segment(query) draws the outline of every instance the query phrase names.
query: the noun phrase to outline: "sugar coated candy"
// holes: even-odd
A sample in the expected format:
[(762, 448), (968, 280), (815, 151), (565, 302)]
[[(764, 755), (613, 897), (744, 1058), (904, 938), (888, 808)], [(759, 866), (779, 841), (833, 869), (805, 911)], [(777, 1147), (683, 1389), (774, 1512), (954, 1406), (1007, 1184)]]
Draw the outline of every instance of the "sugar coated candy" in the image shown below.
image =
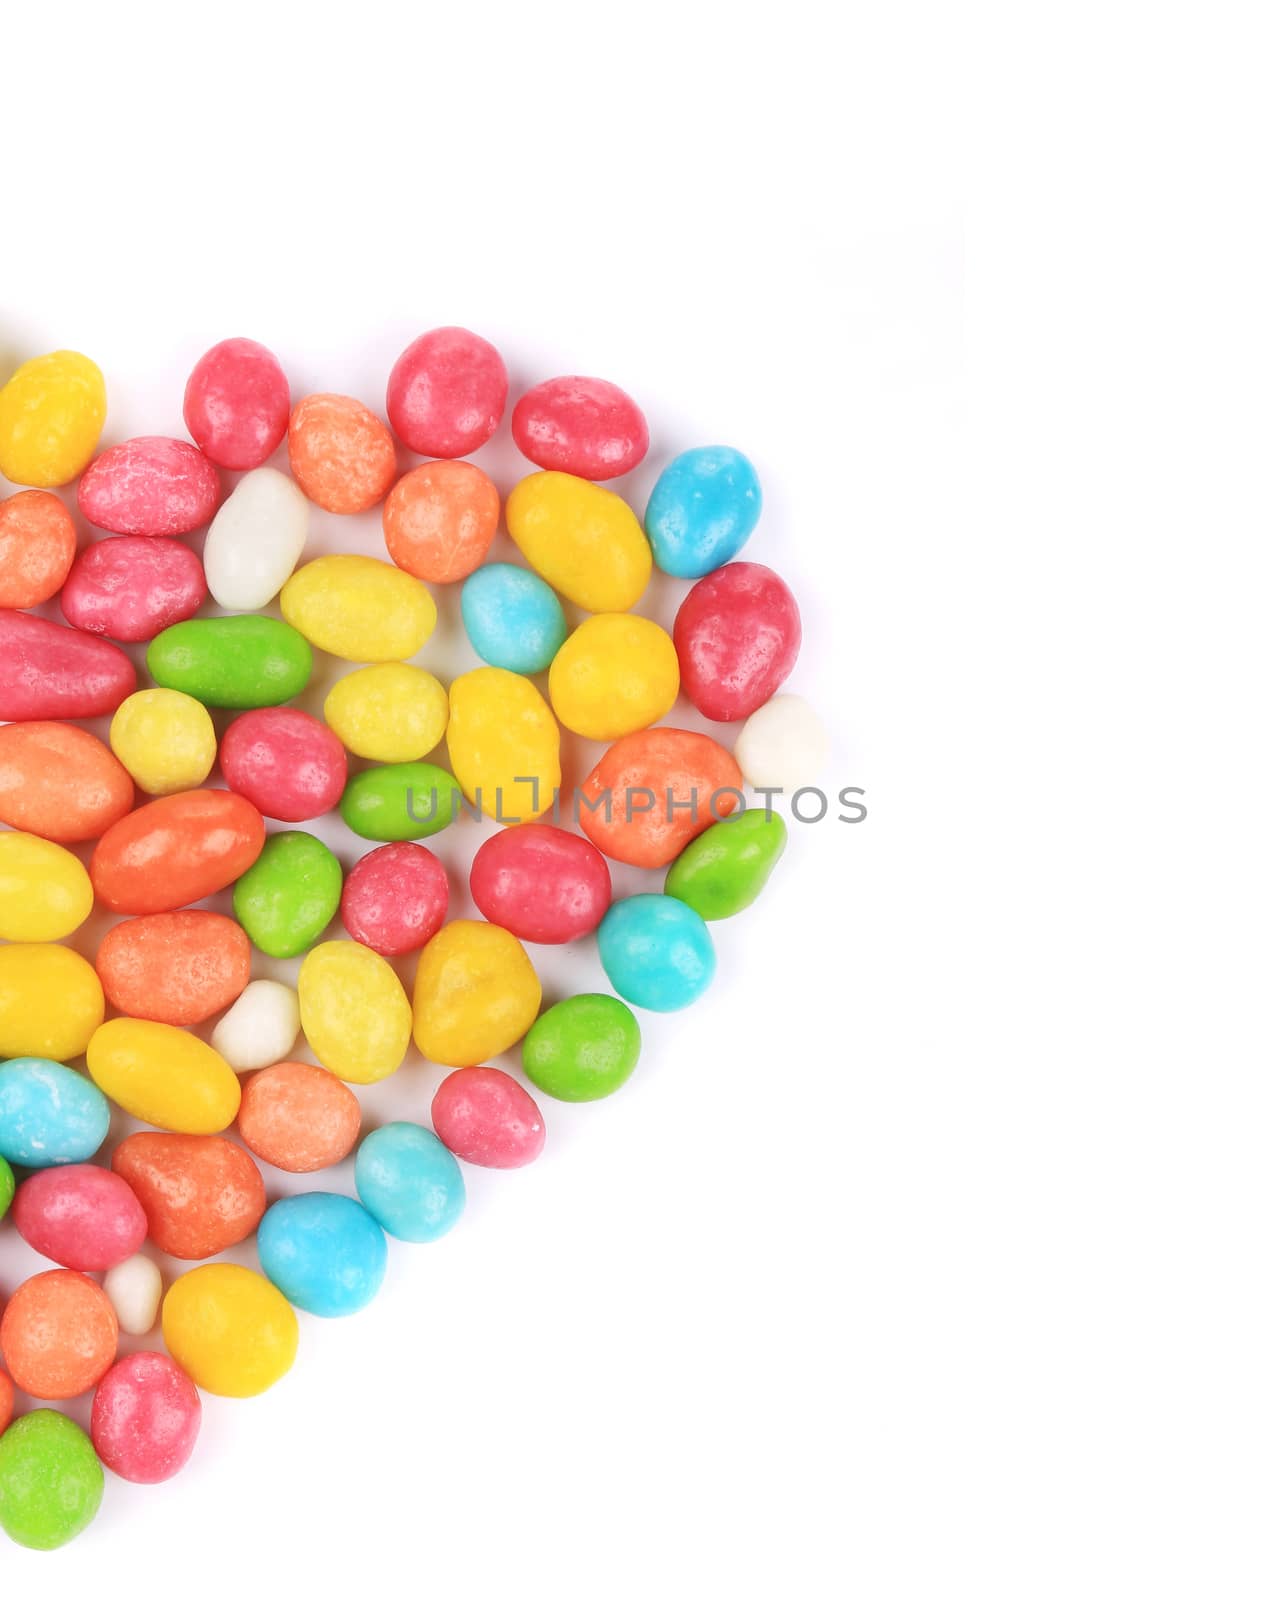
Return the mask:
[(715, 972), (715, 952), (705, 922), (691, 907), (667, 895), (643, 894), (615, 901), (598, 931), (598, 949), (603, 968), (617, 993), (632, 1005), (659, 1012), (677, 1011), (697, 999), (707, 988)]
[(478, 1065), (450, 1073), (438, 1088), (432, 1103), (432, 1119), (437, 1136), (454, 1155), (474, 1165), (504, 1169), (525, 1166), (538, 1157), (545, 1144), (545, 1127), (537, 1105), (518, 1082), (500, 1069)]
[(190, 435), (210, 461), (225, 469), (241, 471), (260, 467), (285, 439), (290, 411), (290, 388), (276, 355), (249, 338), (233, 337), (216, 344), (198, 360), (185, 386), (183, 417)]
[(192, 1034), (164, 1023), (118, 1017), (98, 1027), (87, 1046), (87, 1068), (93, 1080), (120, 1108), (141, 1120), (175, 1133), (216, 1134), (234, 1122), (240, 1100), (240, 1086), (231, 1068), (215, 1050)]
[(105, 639), (22, 612), (0, 610), (0, 721), (15, 722), (55, 719), (87, 719), (112, 713), (136, 685), (136, 672), (132, 662), (119, 648)]
[(676, 578), (699, 578), (733, 559), (747, 542), (759, 518), (763, 502), (759, 481), (751, 462), (737, 450), (719, 445), (688, 450), (669, 463), (654, 486), (646, 510), (645, 524), (657, 567)]
[(363, 1205), (389, 1235), (412, 1242), (432, 1242), (447, 1233), (459, 1219), (465, 1204), (465, 1185), (456, 1159), (433, 1132), (412, 1122), (393, 1122), (374, 1130), (363, 1141), (356, 1155), (355, 1174), (357, 1192)]
[(297, 1352), (299, 1331), (296, 1316), (283, 1295), (263, 1275), (231, 1263), (210, 1263), (187, 1272), (173, 1283), (163, 1303), (162, 1331), (169, 1352), (198, 1387), (221, 1396), (244, 1398), (263, 1393), (290, 1370)]
[(209, 775), (217, 756), (216, 730), (206, 707), (193, 697), (171, 688), (140, 689), (126, 698), (114, 714), (109, 732), (112, 750), (139, 789), (154, 797), (198, 788)]
[(291, 575), (306, 545), (310, 518), (309, 504), (294, 481), (274, 468), (260, 467), (245, 474), (218, 510), (206, 537), (203, 555), (207, 586), (216, 603), (230, 611), (256, 611), (273, 600)]
[(88, 1161), (97, 1151), (109, 1133), (110, 1111), (106, 1097), (85, 1075), (69, 1067), (47, 1059), (22, 1057), (0, 1062), (0, 1156), (15, 1165), (36, 1169)]
[(563, 376), (544, 381), (526, 392), (517, 402), (512, 416), (512, 431), (516, 443), (524, 455), (540, 468), (570, 473), (589, 480), (606, 480), (633, 470), (645, 456), (650, 442), (645, 416), (627, 393), (607, 380), (581, 376)]
[(282, 1198), (269, 1207), (260, 1224), (258, 1238), (259, 1259), (264, 1273), (292, 1304), (315, 1315), (332, 1318), (352, 1314), (364, 1308), (379, 1291), (386, 1271), (387, 1248), (382, 1229), (361, 1203), (341, 1195), (313, 1191)]
[(383, 524), (387, 550), (395, 564), (419, 579), (440, 584), (462, 580), (482, 564), (495, 535), (500, 514), (500, 499), (493, 481), (481, 469), (469, 462), (441, 460), (427, 462), (400, 477), (384, 503)]
[(61, 1266), (81, 1272), (105, 1272), (135, 1254), (147, 1235), (145, 1212), (128, 1184), (114, 1173), (89, 1163), (46, 1168), (33, 1174), (22, 1183), (14, 1210), (14, 1225), (28, 1245)]
[(748, 717), (775, 693), (795, 665), (802, 639), (799, 609), (784, 581), (768, 568), (752, 562), (733, 562), (696, 582), (677, 611), (673, 636), (681, 664), (682, 688), (693, 704), (708, 718), (728, 722)]
[(336, 857), (322, 841), (303, 831), (286, 831), (269, 836), (256, 862), (238, 879), (233, 892), (233, 913), (256, 947), (271, 957), (282, 959), (301, 955), (315, 943), (337, 912), (343, 884), (342, 870)]
[(28, 490), (0, 500), (0, 608), (23, 608), (37, 606), (51, 598), (63, 585), (75, 559), (76, 535), (73, 520), (59, 498), (43, 490)]
[(251, 1236), (267, 1204), (263, 1180), (250, 1154), (229, 1140), (215, 1135), (141, 1132), (130, 1135), (117, 1146), (112, 1157), (113, 1171), (131, 1187), (144, 1211), (152, 1244), (180, 1260), (204, 1260)]
[(488, 441), (501, 421), (508, 393), (508, 378), (502, 357), (488, 341), (461, 327), (442, 327), (421, 335), (406, 348), (392, 368), (387, 388), (386, 407), (391, 426), (407, 448), (421, 455), (449, 459), (468, 455)]
[(168, 627), (192, 617), (207, 598), (207, 584), (202, 565), (194, 551), (177, 541), (148, 539), (140, 536), (117, 536), (90, 543), (74, 563), (59, 597), (64, 618), (74, 627), (122, 642), (148, 641)]
[(541, 1014), (523, 1041), (523, 1072), (535, 1086), (556, 1099), (577, 1102), (594, 1100), (611, 1094), (625, 1083), (638, 1063), (641, 1040), (640, 1029), (631, 1011), (622, 1001), (606, 994), (579, 994), (560, 1001)]
[(91, 1439), (102, 1463), (118, 1476), (132, 1483), (149, 1484), (164, 1482), (186, 1465), (200, 1432), (201, 1403), (196, 1386), (171, 1357), (161, 1352), (143, 1351), (124, 1357), (111, 1368), (97, 1388), (91, 1415)]
[(332, 513), (353, 514), (365, 511), (383, 499), (396, 474), (396, 453), (391, 434), (381, 420), (357, 399), (335, 394), (313, 394), (301, 400), (291, 413), (287, 435), (291, 471), (304, 494), (321, 508)]
[(82, 728), (52, 720), (0, 725), (0, 823), (65, 844), (78, 843), (97, 838), (131, 809), (134, 797), (133, 784), (126, 771), (101, 740)]
[(245, 931), (231, 918), (204, 910), (189, 909), (147, 915), (121, 921), (107, 931), (98, 948), (95, 965), (108, 1002), (129, 1017), (183, 1026), (196, 1026), (232, 1004), (246, 987), (250, 976), (250, 941)]
[(91, 360), (77, 352), (61, 350), (26, 361), (0, 389), (0, 473), (15, 484), (48, 489), (67, 484), (84, 470), (96, 449), (106, 415), (106, 391), (101, 371)]
[(571, 474), (551, 471), (532, 474), (517, 485), (505, 503), (508, 533), (531, 566), (561, 595), (593, 613), (626, 611), (638, 601), (647, 586), (652, 568), (651, 548), (633, 511), (617, 494)]
[(473, 648), (486, 664), (523, 674), (546, 671), (568, 633), (561, 601), (545, 581), (529, 569), (506, 563), (490, 563), (479, 568), (463, 584), (461, 600), (462, 621)]
[(94, 1280), (80, 1272), (61, 1268), (36, 1274), (20, 1284), (9, 1299), (0, 1322), (0, 1353), (16, 1386), (36, 1399), (66, 1400), (92, 1389), (112, 1364), (117, 1350), (118, 1322), (105, 1291)]
[(220, 499), (220, 480), (215, 466), (193, 445), (177, 439), (140, 436), (111, 447), (98, 456), (80, 480), (77, 497), (79, 510), (88, 522), (108, 533), (141, 536), (180, 536), (208, 525)]
[(45, 1551), (59, 1548), (83, 1532), (100, 1509), (105, 1473), (88, 1437), (72, 1419), (54, 1410), (37, 1409), (18, 1419), (0, 1436), (0, 1526), (14, 1542), (31, 1549)]
[(355, 1094), (332, 1072), (307, 1062), (281, 1062), (249, 1076), (244, 1085), (238, 1124), (242, 1140), (257, 1158), (279, 1169), (296, 1173), (317, 1171), (341, 1162), (353, 1150), (361, 1129), (361, 1109)]
[(429, 942), (419, 958), (414, 991), (414, 1039), (423, 1056), (444, 1066), (464, 1067), (487, 1061), (511, 1047), (522, 1037), (538, 1014), (542, 986), (520, 941), (501, 926), (470, 920), (448, 922)]

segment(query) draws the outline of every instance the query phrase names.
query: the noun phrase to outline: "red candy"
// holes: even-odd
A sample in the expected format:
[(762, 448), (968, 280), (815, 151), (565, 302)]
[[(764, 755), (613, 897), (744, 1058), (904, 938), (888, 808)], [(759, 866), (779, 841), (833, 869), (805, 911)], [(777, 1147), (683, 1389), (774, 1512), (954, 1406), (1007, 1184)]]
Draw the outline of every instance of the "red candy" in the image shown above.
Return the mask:
[(327, 813), (337, 805), (347, 781), (347, 757), (343, 745), (327, 726), (294, 707), (274, 707), (249, 711), (232, 722), (224, 733), (219, 750), (220, 767), (230, 788), (250, 800), (263, 815), (290, 823), (308, 820)]
[(398, 438), (410, 449), (422, 455), (449, 459), (465, 456), (486, 443), (501, 422), (508, 391), (508, 378), (502, 357), (488, 341), (461, 327), (445, 327), (425, 333), (408, 346), (396, 362), (389, 377), (386, 404), (389, 420)]
[(136, 686), (136, 671), (130, 659), (112, 643), (22, 612), (0, 611), (0, 723), (54, 719), (84, 719), (113, 713)]
[(192, 617), (208, 595), (206, 580), (199, 557), (187, 546), (171, 541), (127, 535), (104, 539), (87, 547), (73, 565), (59, 598), (64, 616), (74, 627), (125, 642), (149, 641), (168, 626)]
[(511, 429), (519, 450), (541, 469), (562, 471), (597, 482), (629, 472), (643, 460), (650, 444), (646, 418), (630, 396), (615, 385), (596, 377), (568, 376), (548, 380), (527, 391), (515, 405)]
[(521, 940), (550, 944), (566, 943), (595, 931), (611, 903), (612, 887), (609, 869), (600, 852), (587, 840), (546, 823), (531, 823), (505, 829), (489, 838), (478, 850), (471, 865), (470, 883), (473, 899), (486, 919), (507, 929)]
[(498, 1069), (482, 1065), (456, 1069), (442, 1082), (432, 1101), (432, 1121), (435, 1133), (452, 1153), (471, 1164), (501, 1169), (522, 1167), (537, 1158), (545, 1144), (545, 1127), (538, 1107), (530, 1095), (510, 1076)]
[(161, 437), (139, 437), (109, 448), (97, 457), (81, 478), (78, 490), (78, 508), (88, 521), (110, 533), (148, 536), (172, 536), (188, 534), (209, 524), (220, 499), (220, 482), (215, 466), (194, 446), (184, 441)]
[(252, 340), (240, 337), (227, 339), (209, 349), (196, 364), (187, 382), (184, 399), (184, 420), (189, 433), (211, 462), (229, 470), (249, 470), (264, 464), (286, 436), (290, 410), (290, 387), (278, 360), (268, 349)]
[(171, 1357), (159, 1352), (138, 1352), (117, 1362), (100, 1381), (93, 1404), (90, 1427), (93, 1446), (104, 1465), (123, 1479), (140, 1484), (159, 1483), (173, 1476), (188, 1461), (197, 1439), (201, 1420), (201, 1401), (196, 1387)]
[(35, 1172), (19, 1185), (12, 1212), (18, 1234), (35, 1250), (63, 1267), (82, 1272), (103, 1272), (134, 1255), (146, 1238), (147, 1226), (144, 1210), (127, 1183), (114, 1173), (95, 1165), (52, 1166)]
[(358, 942), (386, 957), (403, 955), (422, 948), (443, 924), (448, 910), (449, 886), (443, 865), (426, 846), (403, 842), (384, 845), (361, 858), (348, 875), (342, 896), (341, 915), (346, 931)]
[(732, 562), (702, 578), (690, 590), (678, 611), (673, 633), (680, 663), (682, 689), (698, 710), (711, 719), (728, 722), (747, 718), (775, 694), (795, 666), (801, 642), (801, 624), (797, 603), (783, 580), (768, 568), (752, 562)]
[(133, 916), (180, 909), (221, 890), (237, 880), (258, 858), (265, 840), (264, 824), (258, 810), (242, 796), (222, 790), (197, 790), (163, 797), (139, 808), (110, 827), (97, 844), (90, 863), (90, 874), (99, 907)]

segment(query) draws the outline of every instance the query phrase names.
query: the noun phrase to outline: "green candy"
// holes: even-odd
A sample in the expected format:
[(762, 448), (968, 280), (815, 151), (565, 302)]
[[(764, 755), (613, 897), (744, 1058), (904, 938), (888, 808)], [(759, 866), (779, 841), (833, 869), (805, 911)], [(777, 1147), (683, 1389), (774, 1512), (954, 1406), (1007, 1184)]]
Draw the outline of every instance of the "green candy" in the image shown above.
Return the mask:
[(342, 819), (353, 832), (369, 840), (389, 842), (418, 840), (439, 832), (459, 815), (462, 802), (460, 786), (450, 773), (429, 762), (412, 762), (368, 768), (349, 780), (340, 803)]
[(72, 1540), (92, 1522), (101, 1502), (104, 1480), (103, 1468), (86, 1433), (68, 1417), (43, 1408), (15, 1420), (0, 1438), (0, 1527), (18, 1544), (37, 1550), (53, 1550)]
[(186, 693), (209, 707), (247, 709), (280, 705), (302, 692), (310, 678), (313, 661), (311, 646), (297, 630), (282, 621), (259, 614), (183, 621), (159, 633), (151, 642), (146, 657), (149, 672), (158, 685)]
[(709, 827), (685, 848), (668, 872), (663, 892), (688, 906), (706, 921), (728, 918), (750, 906), (762, 890), (785, 848), (787, 833), (785, 822), (777, 813), (752, 808)]
[(0, 1220), (7, 1213), (15, 1192), (15, 1182), (12, 1170), (5, 1158), (0, 1155)]
[(258, 949), (274, 958), (289, 958), (306, 952), (316, 941), (337, 912), (342, 891), (342, 870), (336, 857), (319, 839), (301, 830), (271, 834), (255, 864), (236, 882), (233, 894), (234, 915)]
[(535, 1086), (556, 1099), (573, 1102), (591, 1101), (609, 1095), (623, 1085), (637, 1065), (641, 1044), (640, 1028), (630, 1009), (621, 1000), (606, 994), (579, 994), (553, 1005), (537, 1019), (522, 1042), (523, 1071)]

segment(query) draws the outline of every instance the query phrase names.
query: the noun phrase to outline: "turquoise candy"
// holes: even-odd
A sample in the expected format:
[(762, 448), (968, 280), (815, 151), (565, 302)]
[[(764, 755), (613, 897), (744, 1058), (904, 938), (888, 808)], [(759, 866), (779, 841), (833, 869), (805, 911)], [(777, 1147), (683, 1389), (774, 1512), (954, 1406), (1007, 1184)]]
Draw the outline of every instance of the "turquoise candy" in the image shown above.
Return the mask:
[(385, 1275), (388, 1248), (381, 1228), (365, 1208), (350, 1198), (325, 1192), (308, 1192), (281, 1199), (269, 1207), (258, 1226), (257, 1246), (261, 1270), (295, 1307), (323, 1317), (341, 1317), (363, 1309), (377, 1294)]
[(657, 567), (675, 577), (699, 578), (731, 560), (745, 545), (761, 515), (762, 497), (758, 477), (750, 461), (738, 451), (724, 446), (707, 446), (686, 451), (669, 463), (654, 486), (646, 509), (645, 526)]
[(374, 1130), (362, 1141), (355, 1160), (355, 1184), (362, 1204), (390, 1235), (411, 1242), (432, 1242), (448, 1232), (459, 1219), (465, 1204), (465, 1184), (457, 1160), (430, 1130), (410, 1122), (394, 1122)]
[(604, 917), (597, 934), (600, 961), (613, 987), (628, 1003), (657, 1012), (676, 1011), (693, 1002), (706, 990), (715, 972), (715, 953), (707, 925), (695, 911), (681, 901), (658, 894), (642, 894), (614, 902)]
[(84, 1162), (94, 1156), (109, 1132), (110, 1114), (107, 1099), (91, 1080), (69, 1067), (38, 1057), (14, 1058), (0, 1065), (0, 1157), (20, 1167), (39, 1168)]
[(13, 1199), (15, 1191), (15, 1182), (13, 1172), (6, 1159), (0, 1155), (0, 1220), (7, 1212)]
[(568, 630), (560, 600), (547, 583), (533, 572), (509, 563), (492, 563), (477, 570), (463, 584), (461, 599), (462, 618), (470, 641), (477, 654), (490, 665), (525, 675), (546, 671), (565, 639)]

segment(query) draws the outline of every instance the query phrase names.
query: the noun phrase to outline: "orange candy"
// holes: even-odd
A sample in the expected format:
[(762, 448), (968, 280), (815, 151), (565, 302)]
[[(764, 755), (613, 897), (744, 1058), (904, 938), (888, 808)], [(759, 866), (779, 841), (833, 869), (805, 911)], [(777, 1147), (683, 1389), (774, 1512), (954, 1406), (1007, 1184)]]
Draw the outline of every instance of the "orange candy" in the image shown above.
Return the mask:
[(4, 1371), (0, 1369), (0, 1436), (4, 1432), (12, 1418), (14, 1403), (14, 1387), (12, 1381)]
[(242, 1139), (256, 1156), (281, 1170), (297, 1173), (313, 1172), (334, 1165), (351, 1152), (360, 1132), (361, 1112), (356, 1095), (328, 1070), (301, 1062), (281, 1062), (252, 1075), (244, 1086), (238, 1124)]
[(617, 739), (582, 784), (578, 821), (592, 843), (614, 860), (650, 868), (663, 867), (673, 861), (693, 838), (737, 807), (744, 783), (738, 764), (725, 748), (705, 734), (669, 727), (654, 727)]
[(147, 1217), (150, 1240), (168, 1254), (183, 1260), (205, 1260), (253, 1234), (267, 1205), (262, 1177), (251, 1156), (235, 1144), (219, 1136), (145, 1132), (130, 1135), (115, 1149), (111, 1168), (133, 1189)]
[(76, 555), (76, 532), (70, 513), (55, 495), (43, 490), (27, 490), (0, 502), (0, 608), (25, 608), (39, 605), (59, 592)]
[(0, 1321), (0, 1350), (15, 1385), (35, 1399), (66, 1400), (92, 1388), (112, 1365), (117, 1351), (119, 1322), (105, 1291), (94, 1280), (79, 1272), (61, 1269), (38, 1274), (24, 1281), (13, 1294)]
[(451, 583), (465, 578), (483, 563), (495, 535), (500, 512), (500, 498), (489, 476), (468, 461), (438, 460), (421, 465), (402, 476), (388, 496), (382, 515), (387, 548), (395, 564), (420, 579), (435, 583)]
[(96, 969), (109, 1003), (126, 1016), (182, 1026), (196, 1025), (234, 1003), (250, 980), (251, 946), (245, 931), (230, 917), (199, 910), (182, 910), (138, 917), (117, 924), (104, 937), (96, 955)]
[(266, 833), (259, 811), (246, 799), (227, 790), (193, 790), (156, 799), (116, 823), (100, 840), (90, 861), (90, 874), (99, 906), (134, 916), (179, 909), (227, 887), (250, 868), (262, 851)]
[(130, 811), (134, 797), (132, 779), (104, 742), (85, 730), (64, 722), (36, 721), (0, 725), (0, 823), (65, 845), (97, 838)]
[(316, 393), (300, 401), (291, 414), (287, 438), (292, 474), (307, 497), (327, 511), (344, 514), (363, 512), (379, 502), (390, 487), (396, 471), (395, 445), (387, 426), (362, 403), (348, 396)]

